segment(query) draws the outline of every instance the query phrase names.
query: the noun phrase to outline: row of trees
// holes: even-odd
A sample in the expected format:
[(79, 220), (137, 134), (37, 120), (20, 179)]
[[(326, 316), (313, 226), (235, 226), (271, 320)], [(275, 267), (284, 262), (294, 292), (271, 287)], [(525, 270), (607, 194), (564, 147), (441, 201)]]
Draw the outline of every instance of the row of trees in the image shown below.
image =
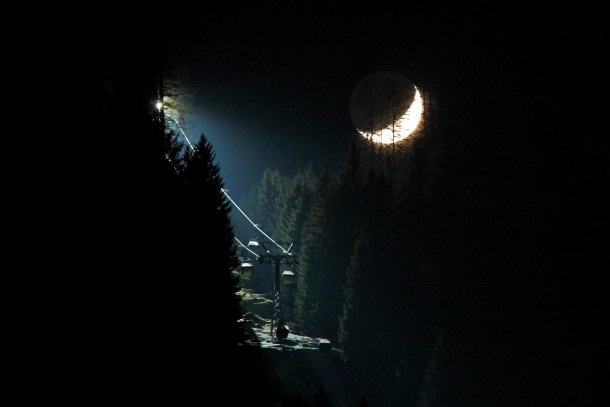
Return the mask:
[[(419, 156), (425, 154), (421, 138), (412, 145), (409, 154), (419, 155), (417, 160), (405, 161), (400, 175), (385, 172), (386, 151), (375, 151), (375, 160), (371, 160), (366, 142), (355, 138), (351, 145), (342, 170), (336, 174), (328, 165), (317, 175), (308, 167), (292, 177), (284, 176), (274, 169), (267, 169), (251, 194), (251, 201), (248, 205), (270, 235), (295, 243), (299, 261), (296, 271), (297, 281), (290, 295), (283, 295), (283, 314), (300, 333), (329, 338), (342, 349), (342, 359), (359, 372), (364, 388), (373, 388), (398, 402), (416, 394), (430, 352), (439, 328), (439, 300), (436, 294), (438, 279), (429, 251), (430, 241), (429, 221), (431, 206), (429, 191), (433, 188), (426, 161)], [(406, 388), (399, 391), (397, 385), (402, 382)], [(403, 188), (406, 179), (410, 188)]]
[[(601, 279), (593, 259), (606, 259), (604, 238), (608, 225), (601, 215), (607, 205), (608, 147), (603, 134), (599, 54), (594, 26), (572, 34), (570, 44), (533, 33), (522, 41), (492, 28), (493, 19), (468, 29), (486, 28), (491, 34), (474, 43), (448, 49), (441, 55), (425, 55), (430, 69), (423, 80), (436, 84), (432, 89), (421, 86), (428, 104), (427, 129), (406, 148), (390, 153), (377, 151), (356, 137), (338, 174), (327, 168), (314, 176), (308, 169), (291, 178), (268, 169), (252, 196), (252, 209), (271, 235), (295, 242), (300, 259), (294, 303), (285, 304), (298, 331), (331, 338), (341, 346), (343, 358), (352, 367), (371, 401), (380, 400), (391, 405), (513, 405), (525, 402), (593, 405), (602, 388), (599, 361), (607, 358), (601, 329), (608, 307), (604, 305)], [(564, 87), (575, 67), (583, 71), (577, 99)], [(515, 27), (534, 31), (535, 22), (513, 15)], [(564, 33), (566, 28), (549, 21), (549, 29)], [(503, 44), (502, 53), (493, 53), (497, 40)]]
[[(298, 182), (269, 171), (263, 183), (278, 193), (262, 193), (253, 204), (268, 233), (296, 244), (301, 259), (291, 319), (302, 330), (334, 339), (371, 404), (472, 405), (600, 405), (598, 395), (605, 394), (608, 355), (605, 328), (608, 319), (603, 267), (607, 262), (608, 148), (604, 119), (607, 108), (603, 26), (594, 14), (543, 19), (528, 10), (505, 10), (471, 15), (456, 9), (431, 10), (419, 28), (432, 46), (404, 52), (438, 80), (443, 111), (436, 129), (414, 143), (412, 154), (391, 172), (373, 164), (376, 157), (353, 145), (341, 173), (302, 171)], [(263, 383), (265, 365), (240, 347), (239, 312), (229, 268), (236, 265), (226, 207), (212, 150), (203, 138), (195, 155), (184, 155), (153, 105), (163, 94), (159, 73), (161, 55), (149, 28), (127, 37), (104, 20), (100, 30), (86, 30), (88, 44), (61, 54), (61, 40), (53, 43), (47, 65), (64, 58), (67, 63), (45, 76), (55, 103), (43, 118), (36, 112), (41, 154), (22, 154), (14, 172), (28, 173), (18, 194), (28, 199), (16, 214), (21, 257), (7, 265), (6, 274), (25, 276), (24, 290), (9, 305), (18, 309), (19, 328), (6, 330), (17, 335), (19, 366), (12, 372), (26, 388), (22, 396), (70, 404), (142, 403), (216, 397), (226, 383), (238, 383), (241, 391), (226, 395), (225, 404), (277, 400)], [(406, 174), (399, 182), (392, 176)]]
[[(64, 127), (65, 121), (55, 122), (58, 135), (49, 138), (44, 142), (45, 157), (40, 159), (32, 201), (40, 204), (29, 216), (33, 229), (27, 246), (37, 254), (19, 259), (27, 277), (20, 315), (25, 329), (19, 330), (23, 348), (20, 380), (28, 387), (23, 397), (65, 404), (106, 405), (110, 403), (161, 404), (205, 403), (222, 396), (225, 404), (270, 403), (280, 397), (278, 390), (267, 383), (269, 373), (257, 354), (241, 346), (246, 334), (239, 321), (242, 315), (233, 269), (238, 265), (230, 219), (230, 207), (221, 190), (223, 183), (212, 146), (202, 134), (193, 151), (168, 124), (166, 107), (155, 106), (172, 95), (166, 62), (158, 45), (126, 37), (114, 42), (104, 39), (91, 45), (93, 52), (82, 52), (77, 67), (85, 72), (72, 95), (78, 95), (78, 103), (72, 104), (70, 127)], [(253, 376), (241, 385), (243, 392), (220, 394), (220, 390), (244, 374)]]

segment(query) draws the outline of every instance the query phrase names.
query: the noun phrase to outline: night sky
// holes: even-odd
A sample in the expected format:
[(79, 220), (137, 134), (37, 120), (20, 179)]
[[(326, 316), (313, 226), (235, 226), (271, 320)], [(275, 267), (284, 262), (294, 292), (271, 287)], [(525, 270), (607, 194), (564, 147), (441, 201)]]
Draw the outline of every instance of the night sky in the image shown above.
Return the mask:
[[(288, 2), (261, 2), (242, 4), (238, 2), (208, 7), (176, 9), (163, 37), (171, 63), (178, 68), (189, 96), (185, 116), (188, 134), (195, 139), (203, 132), (214, 145), (226, 185), (238, 199), (258, 180), (264, 168), (276, 168), (288, 175), (310, 163), (318, 170), (324, 163), (338, 169), (354, 132), (348, 109), (351, 92), (364, 76), (380, 70), (392, 70), (402, 73), (420, 87), (421, 78), (444, 69), (461, 70), (470, 73), (469, 79), (477, 80), (479, 72), (490, 81), (505, 80), (513, 98), (521, 91), (524, 98), (537, 97), (545, 89), (536, 76), (542, 74), (539, 62), (555, 64), (563, 73), (573, 70), (576, 74), (589, 64), (570, 53), (572, 49), (587, 48), (600, 53), (593, 58), (601, 58), (603, 34), (595, 13), (586, 10), (547, 10), (515, 5), (505, 7), (475, 3), (443, 8), (434, 2), (387, 2), (377, 3), (329, 2), (319, 6)], [(473, 91), (467, 98), (484, 91), (482, 83), (462, 84)], [(518, 112), (519, 106), (507, 106)], [(503, 72), (494, 77), (498, 67)]]
[(239, 198), (259, 179), (264, 168), (275, 168), (288, 175), (311, 163), (316, 171), (324, 164), (339, 169), (355, 130), (349, 116), (349, 99), (354, 88), (365, 75), (382, 70), (394, 70), (408, 75), (422, 69), (417, 28), (423, 24), (423, 16), (418, 20), (419, 7), (393, 6), (376, 7), (329, 3), (321, 7), (268, 4), (264, 2), (245, 6), (224, 7), (211, 13), (207, 10), (188, 13), (186, 23), (181, 19), (168, 49), (184, 74), (184, 84), (190, 94), (186, 117), (189, 134), (196, 138), (203, 132), (213, 142), (227, 187)]

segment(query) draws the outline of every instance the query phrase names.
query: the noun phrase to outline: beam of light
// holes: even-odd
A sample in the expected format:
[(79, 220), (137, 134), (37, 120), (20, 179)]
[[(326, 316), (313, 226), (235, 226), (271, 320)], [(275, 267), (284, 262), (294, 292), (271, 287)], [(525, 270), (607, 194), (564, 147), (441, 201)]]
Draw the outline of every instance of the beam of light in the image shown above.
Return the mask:
[(186, 140), (192, 151), (196, 151), (196, 150), (192, 144), (184, 131), (177, 121), (174, 119), (172, 119), (175, 124), (177, 125), (183, 136)]
[(248, 217), (245, 213), (232, 199), (227, 193), (225, 189), (220, 189), (229, 200), (239, 211), (252, 225), (253, 227), (268, 239), (280, 249), (284, 252), (282, 253), (288, 253), (288, 250), (284, 249), (283, 247), (276, 242), (262, 230)]
[(421, 96), (419, 90), (415, 87), (416, 90), (413, 101), (408, 110), (394, 124), (375, 132), (365, 132), (358, 130), (361, 135), (370, 140), (376, 143), (385, 144), (392, 144), (404, 140), (416, 130), (422, 118), (423, 112), (423, 105)]
[(158, 101), (155, 105), (158, 110), (161, 111), (163, 107), (163, 103), (160, 101)]

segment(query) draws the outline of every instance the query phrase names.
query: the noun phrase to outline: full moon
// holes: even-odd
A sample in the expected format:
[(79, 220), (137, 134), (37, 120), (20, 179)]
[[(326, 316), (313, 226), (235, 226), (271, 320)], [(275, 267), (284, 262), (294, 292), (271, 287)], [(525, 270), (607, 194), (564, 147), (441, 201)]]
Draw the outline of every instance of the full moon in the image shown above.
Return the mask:
[(379, 71), (364, 77), (355, 87), (350, 99), (349, 109), (351, 118), (358, 132), (367, 139), (379, 144), (390, 144), (399, 142), (405, 139), (416, 130), (422, 118), (423, 106), (420, 93), (413, 83), (402, 74), (392, 71)]

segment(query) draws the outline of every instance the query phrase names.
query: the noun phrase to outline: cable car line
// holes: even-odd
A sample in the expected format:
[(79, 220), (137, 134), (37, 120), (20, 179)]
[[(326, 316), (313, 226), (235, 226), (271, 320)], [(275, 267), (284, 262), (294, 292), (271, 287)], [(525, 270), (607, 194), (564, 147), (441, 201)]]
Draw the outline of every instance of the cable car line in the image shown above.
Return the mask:
[[(289, 253), (289, 250), (288, 250), (284, 248), (275, 241), (261, 229), (248, 217), (245, 213), (233, 200), (228, 194), (224, 188), (221, 188), (221, 190), (229, 200), (247, 220), (251, 223), (254, 228), (262, 234), (273, 243), (280, 249), (281, 249), (283, 253)], [(290, 249), (292, 246), (291, 244)]]
[(258, 254), (250, 249), (245, 245), (236, 237), (233, 238), (238, 242), (240, 246), (248, 251), (255, 256), (258, 257)]

